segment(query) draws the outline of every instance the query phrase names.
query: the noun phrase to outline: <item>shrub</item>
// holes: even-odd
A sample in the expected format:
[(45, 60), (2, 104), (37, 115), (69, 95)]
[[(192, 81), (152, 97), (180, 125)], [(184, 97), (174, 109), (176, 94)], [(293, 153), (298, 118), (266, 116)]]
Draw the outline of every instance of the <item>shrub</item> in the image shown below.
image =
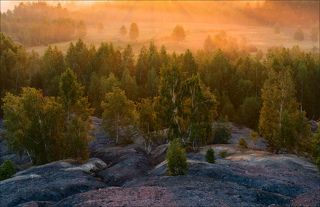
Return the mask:
[(241, 149), (247, 149), (248, 148), (246, 140), (244, 138), (240, 138), (239, 143), (238, 144)]
[(12, 162), (10, 160), (6, 160), (0, 167), (0, 181), (3, 180), (10, 178), (11, 176), (15, 174), (15, 169)]
[(171, 141), (166, 157), (168, 164), (168, 171), (169, 175), (175, 176), (179, 175), (183, 175), (187, 173), (187, 167), (188, 169), (186, 155), (185, 151), (181, 146), (179, 141), (178, 140), (174, 140), (172, 141)]
[(219, 152), (219, 156), (222, 158), (226, 158), (228, 155), (229, 154), (227, 150), (223, 150)]
[(215, 144), (227, 144), (231, 138), (231, 132), (229, 127), (226, 123), (220, 122), (219, 123), (215, 123), (213, 127), (213, 133), (214, 137), (213, 142)]
[(209, 148), (206, 153), (206, 158), (207, 162), (211, 163), (215, 163), (215, 153), (213, 149), (211, 148)]

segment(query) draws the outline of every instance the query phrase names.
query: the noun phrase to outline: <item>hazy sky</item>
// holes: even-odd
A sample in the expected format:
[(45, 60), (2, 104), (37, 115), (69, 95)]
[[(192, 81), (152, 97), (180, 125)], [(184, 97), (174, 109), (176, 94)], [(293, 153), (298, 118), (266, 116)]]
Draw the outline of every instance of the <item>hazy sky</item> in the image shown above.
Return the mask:
[[(1, 7), (0, 8), (1, 12), (5, 12), (9, 9), (13, 9), (15, 5), (17, 5), (21, 2), (32, 2), (32, 0), (27, 0), (23, 1), (19, 0), (0, 0)], [(50, 4), (51, 3), (55, 5), (59, 3), (60, 2), (62, 4), (68, 3), (72, 3), (72, 1), (71, 0), (67, 1), (60, 1), (53, 0), (49, 1), (45, 1)], [(86, 5), (91, 4), (96, 2), (94, 1), (73, 1), (75, 2), (79, 5)], [(38, 1), (33, 1), (36, 2)]]

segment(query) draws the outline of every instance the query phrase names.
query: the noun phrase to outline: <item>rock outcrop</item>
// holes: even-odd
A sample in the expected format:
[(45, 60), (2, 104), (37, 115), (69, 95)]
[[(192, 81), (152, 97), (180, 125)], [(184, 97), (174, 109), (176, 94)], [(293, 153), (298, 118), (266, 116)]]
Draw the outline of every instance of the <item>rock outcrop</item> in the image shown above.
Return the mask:
[[(143, 150), (143, 146), (136, 144), (125, 146), (116, 146), (102, 129), (100, 119), (93, 119), (94, 129), (92, 133), (95, 138), (89, 145), (91, 158), (88, 162), (81, 164), (71, 160), (59, 161), (40, 166), (32, 167), (17, 173), (11, 178), (0, 182), (0, 206), (41, 207), (60, 207), (77, 206), (81, 207), (110, 206), (248, 206), (320, 206), (320, 172), (310, 161), (295, 155), (285, 154), (273, 154), (265, 151), (265, 143), (261, 137), (256, 143), (251, 142), (249, 136), (251, 132), (249, 129), (232, 126), (232, 138), (230, 144), (211, 145), (201, 148), (199, 152), (187, 154), (189, 170), (186, 176), (167, 176), (167, 165), (165, 157), (168, 144), (157, 146), (149, 155)], [(216, 160), (215, 165), (205, 161), (205, 153), (209, 147), (214, 148)], [(237, 142), (242, 136), (248, 141), (249, 149), (240, 149)], [(219, 155), (222, 150), (226, 152), (224, 156)]]
[(17, 173), (11, 178), (0, 182), (0, 206), (6, 207), (7, 206), (16, 206), (19, 204), (27, 203), (33, 201), (38, 202), (54, 203), (62, 199), (71, 195), (96, 189), (106, 187), (105, 183), (99, 178), (95, 177), (95, 173), (105, 168), (106, 164), (97, 158), (89, 160), (86, 164), (77, 164), (74, 160), (59, 161), (40, 166), (36, 166)]
[(104, 170), (100, 171), (98, 174), (108, 185), (119, 186), (123, 184), (123, 183), (136, 177), (145, 176), (150, 168), (150, 164), (149, 159), (146, 153), (139, 146), (135, 145), (128, 145), (130, 146), (122, 147), (117, 146), (115, 147), (111, 147), (99, 150), (94, 153), (93, 152), (93, 156), (97, 157), (104, 161), (109, 166)]

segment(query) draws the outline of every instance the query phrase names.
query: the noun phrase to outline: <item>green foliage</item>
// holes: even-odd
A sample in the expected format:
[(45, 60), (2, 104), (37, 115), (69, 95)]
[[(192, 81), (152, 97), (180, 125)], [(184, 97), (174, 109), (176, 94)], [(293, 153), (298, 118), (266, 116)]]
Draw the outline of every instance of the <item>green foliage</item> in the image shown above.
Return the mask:
[(65, 57), (66, 61), (66, 65), (72, 70), (74, 71), (77, 77), (84, 84), (82, 85), (88, 86), (90, 81), (92, 66), (91, 62), (93, 61), (95, 53), (95, 48), (87, 48), (86, 44), (80, 39), (74, 44), (71, 42)]
[[(288, 83), (286, 87), (280, 87), (286, 91), (291, 87), (293, 92), (286, 92), (284, 97), (292, 97), (281, 115), (281, 129), (271, 125), (267, 128), (277, 130), (269, 130), (279, 142), (275, 141), (276, 150), (286, 150), (292, 152), (311, 152), (308, 126), (305, 115), (310, 119), (317, 119), (320, 115), (320, 109), (317, 105), (320, 101), (320, 91), (318, 87), (320, 80), (318, 53), (301, 51), (297, 46), (290, 49), (284, 48), (272, 48), (264, 55), (251, 55), (246, 48), (241, 47), (223, 31), (211, 38), (215, 49), (205, 49), (211, 51), (201, 51), (194, 53), (188, 50), (180, 54), (168, 53), (163, 46), (159, 51), (152, 41), (147, 49), (143, 47), (135, 60), (131, 46), (127, 46), (121, 51), (108, 43), (102, 43), (96, 50), (93, 46), (89, 47), (81, 40), (70, 44), (66, 56), (54, 47), (49, 48), (42, 57), (34, 52), (28, 54), (23, 47), (14, 44), (12, 40), (1, 33), (0, 68), (0, 93), (2, 98), (7, 91), (16, 95), (23, 86), (31, 86), (42, 90), (45, 95), (55, 96), (60, 95), (59, 99), (51, 98), (62, 108), (61, 123), (65, 126), (60, 128), (65, 137), (77, 134), (76, 127), (80, 126), (81, 132), (76, 140), (83, 136), (87, 138), (83, 132), (87, 129), (88, 102), (83, 96), (87, 93), (89, 102), (95, 110), (95, 115), (100, 116), (104, 110), (100, 105), (106, 94), (111, 92), (115, 86), (124, 90), (128, 99), (136, 101), (138, 106), (145, 99), (152, 100), (152, 109), (156, 119), (158, 132), (168, 128), (170, 140), (178, 136), (185, 145), (192, 146), (194, 150), (203, 144), (212, 143), (211, 137), (228, 137), (224, 130), (211, 129), (210, 124), (215, 120), (217, 110), (219, 118), (238, 123), (254, 129), (258, 128), (258, 115), (265, 102), (265, 88), (263, 88), (270, 71), (276, 76), (284, 71), (290, 72), (290, 79), (283, 75), (283, 82)], [(278, 122), (275, 126), (279, 126), (279, 107), (274, 110), (268, 109), (261, 114), (270, 115), (271, 122)], [(279, 103), (279, 90), (268, 95), (269, 102)], [(60, 86), (60, 76), (68, 67), (73, 71), (73, 75), (69, 72), (64, 76)], [(134, 125), (135, 119), (127, 122), (123, 128)], [(71, 145), (71, 142), (58, 141), (63, 145)], [(63, 135), (56, 137), (64, 141)], [(73, 117), (81, 117), (80, 121)], [(82, 113), (86, 114), (83, 119)], [(65, 152), (62, 157), (67, 156)]]
[(241, 123), (250, 128), (255, 129), (257, 128), (259, 120), (259, 115), (261, 107), (261, 104), (259, 99), (255, 97), (248, 97), (246, 98), (245, 98), (242, 104), (239, 109), (239, 116), (238, 120), (240, 124)]
[(221, 122), (215, 122), (213, 126), (213, 144), (227, 144), (231, 138), (231, 132), (230, 128), (227, 123)]
[(174, 29), (172, 33), (172, 38), (177, 41), (181, 41), (185, 40), (186, 35), (185, 32), (184, 28), (182, 26), (178, 25), (174, 28)]
[(303, 140), (309, 139), (310, 129), (304, 116), (304, 113), (299, 111), (295, 96), (295, 89), (291, 74), (288, 70), (285, 69), (279, 72), (270, 72), (269, 78), (265, 83), (262, 93), (262, 97), (263, 103), (260, 115), (259, 126), (260, 133), (266, 139), (271, 150), (277, 151), (284, 149), (291, 152), (295, 150), (299, 149), (299, 143), (303, 142)]
[(121, 81), (121, 87), (125, 92), (127, 94), (128, 98), (132, 100), (136, 100), (137, 98), (137, 89), (138, 87), (135, 78), (133, 78), (130, 74), (129, 70), (127, 69), (125, 69), (122, 76)]
[(185, 133), (189, 134), (186, 137), (189, 142), (191, 143), (194, 150), (200, 146), (207, 143), (212, 134), (212, 128), (211, 124), (215, 117), (216, 113), (216, 102), (215, 97), (211, 94), (209, 90), (203, 86), (199, 77), (194, 75), (190, 78), (184, 81), (182, 85), (181, 94), (183, 103), (182, 107), (182, 125), (186, 127), (181, 127)]
[(213, 149), (211, 148), (209, 148), (206, 153), (206, 158), (207, 162), (211, 163), (215, 163), (215, 153)]
[(188, 167), (185, 150), (181, 147), (179, 140), (176, 139), (171, 141), (167, 152), (166, 158), (168, 165), (168, 174), (173, 176), (184, 175), (187, 173)]
[(28, 59), (27, 54), (24, 48), (15, 44), (12, 39), (7, 36), (1, 32), (0, 35), (0, 43), (1, 47), (0, 54), (0, 98), (3, 98), (6, 92), (10, 91), (13, 92), (18, 92), (19, 88), (25, 86), (29, 82), (28, 77), (29, 77), (26, 69), (28, 69)]
[(63, 53), (59, 51), (57, 47), (51, 48), (53, 47), (49, 46), (44, 55), (42, 59), (41, 72), (40, 70), (42, 77), (43, 90), (46, 95), (53, 96), (57, 96), (59, 92), (59, 86), (60, 76), (65, 70), (65, 63)]
[(153, 100), (151, 99), (142, 99), (140, 104), (138, 106), (138, 113), (139, 117), (138, 126), (140, 130), (143, 134), (145, 139), (145, 147), (147, 151), (151, 151), (151, 145), (154, 141), (155, 135), (155, 131), (157, 130), (159, 126), (155, 109), (155, 104)]
[(179, 70), (177, 65), (173, 64), (168, 67), (166, 67), (161, 70), (160, 87), (159, 91), (160, 97), (161, 112), (160, 114), (162, 122), (166, 127), (169, 127), (169, 139), (173, 139), (177, 137), (181, 137), (182, 134), (179, 122), (179, 114), (182, 102), (180, 92), (181, 94), (181, 84), (182, 80), (181, 71)]
[(60, 95), (59, 99), (45, 96), (40, 91), (33, 88), (23, 88), (20, 96), (16, 96), (10, 93), (7, 94), (3, 100), (4, 104), (3, 108), (4, 114), (4, 123), (6, 130), (6, 137), (11, 148), (17, 151), (26, 151), (31, 157), (34, 164), (41, 164), (60, 159), (68, 158), (87, 159), (88, 155), (87, 145), (90, 138), (89, 134), (91, 109), (89, 107), (87, 99), (82, 96), (82, 87), (77, 81), (73, 72), (69, 69), (61, 75), (60, 82)]
[(240, 138), (239, 141), (238, 146), (239, 144), (240, 149), (247, 149), (248, 147), (246, 140), (244, 138)]
[(4, 161), (0, 167), (0, 181), (3, 180), (10, 178), (11, 176), (15, 174), (16, 171), (13, 164), (10, 160), (5, 160), (7, 161)]
[(135, 105), (132, 101), (128, 100), (126, 96), (124, 91), (119, 88), (115, 88), (110, 92), (105, 94), (105, 98), (101, 104), (103, 111), (102, 117), (103, 119), (103, 124), (107, 131), (111, 133), (111, 135), (115, 138), (117, 145), (120, 140), (120, 130), (125, 130), (123, 131), (129, 130), (129, 125), (134, 123), (136, 119)]
[(61, 75), (59, 86), (59, 94), (61, 98), (63, 104), (66, 109), (69, 110), (69, 108), (77, 102), (82, 95), (83, 93), (83, 88), (77, 80), (75, 73), (72, 70), (68, 69)]
[(53, 98), (49, 97), (44, 97), (40, 91), (32, 88), (23, 88), (20, 96), (15, 96), (12, 94), (8, 93), (3, 100), (4, 104), (3, 108), (4, 114), (4, 125), (6, 129), (6, 138), (11, 148), (17, 151), (27, 151), (35, 164), (41, 164), (61, 158), (59, 149), (63, 133), (64, 122), (63, 117), (63, 106)]

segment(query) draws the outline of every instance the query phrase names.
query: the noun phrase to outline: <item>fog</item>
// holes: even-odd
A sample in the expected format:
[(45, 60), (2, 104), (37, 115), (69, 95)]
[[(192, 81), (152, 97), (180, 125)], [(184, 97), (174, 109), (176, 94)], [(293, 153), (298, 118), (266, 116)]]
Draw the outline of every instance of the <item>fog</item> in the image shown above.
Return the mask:
[[(112, 42), (118, 47), (122, 48), (128, 44), (132, 44), (135, 51), (151, 41), (158, 45), (165, 45), (169, 50), (182, 51), (186, 49), (198, 50), (203, 48), (204, 40), (209, 36), (213, 38), (222, 32), (227, 34), (228, 38), (232, 38), (235, 44), (248, 46), (254, 51), (259, 49), (265, 50), (271, 46), (281, 46), (290, 47), (294, 45), (298, 45), (302, 48), (308, 50), (319, 49), (319, 37), (317, 41), (311, 39), (311, 30), (319, 30), (319, 1), (278, 1), (221, 1), (203, 2), (199, 1), (195, 2), (183, 1), (144, 1), (140, 2), (132, 1), (48, 1), (47, 3), (55, 6), (59, 3), (70, 12), (69, 17), (78, 21), (82, 21), (86, 24), (87, 32), (85, 37), (85, 41), (96, 46), (102, 42)], [(121, 26), (124, 26), (128, 32), (133, 21), (137, 24), (139, 29), (139, 35), (137, 39), (133, 41), (128, 35), (121, 36), (119, 31)], [(173, 29), (176, 25), (181, 25), (184, 29), (187, 37), (182, 41), (173, 41), (171, 37)], [(11, 10), (22, 1), (1, 1), (1, 11)], [(304, 36), (303, 40), (299, 40), (294, 39), (294, 34), (298, 29), (302, 30)], [(58, 42), (57, 45), (62, 49), (66, 48), (68, 42)], [(41, 52), (44, 47), (38, 46), (30, 48)]]

